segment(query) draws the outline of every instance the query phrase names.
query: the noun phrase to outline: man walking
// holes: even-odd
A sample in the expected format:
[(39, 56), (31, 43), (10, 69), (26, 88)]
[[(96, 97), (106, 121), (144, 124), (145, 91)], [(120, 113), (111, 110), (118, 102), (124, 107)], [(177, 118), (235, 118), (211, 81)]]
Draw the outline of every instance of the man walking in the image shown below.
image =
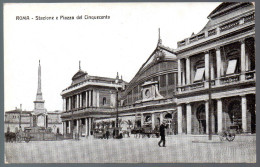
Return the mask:
[(163, 120), (163, 122), (160, 126), (160, 133), (161, 139), (158, 143), (159, 147), (161, 147), (161, 143), (163, 142), (163, 147), (167, 147), (165, 145), (166, 140), (165, 142), (165, 131), (166, 125), (165, 127), (165, 123)]

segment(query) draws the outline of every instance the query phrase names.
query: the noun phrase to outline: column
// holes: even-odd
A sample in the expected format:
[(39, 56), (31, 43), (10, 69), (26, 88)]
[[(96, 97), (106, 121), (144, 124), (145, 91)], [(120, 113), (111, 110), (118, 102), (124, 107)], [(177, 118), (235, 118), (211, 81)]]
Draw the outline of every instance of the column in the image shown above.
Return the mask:
[(163, 117), (163, 113), (160, 113), (160, 124), (162, 124), (164, 119)]
[(142, 112), (141, 114), (141, 126), (143, 126), (144, 122), (144, 117)]
[[(181, 61), (182, 60), (178, 59), (178, 86), (179, 86), (183, 85), (181, 83), (181, 76), (182, 78), (181, 71)], [(181, 92), (181, 91), (180, 87), (178, 91)]]
[(205, 101), (205, 108), (206, 122), (206, 134), (209, 134), (209, 102), (207, 101)]
[(217, 108), (218, 122), (218, 133), (222, 132), (222, 127), (223, 129), (222, 124), (223, 126), (222, 117), (223, 119), (222, 110), (223, 110), (222, 107), (222, 100), (221, 99), (217, 99)]
[(85, 118), (85, 137), (89, 136), (88, 135), (88, 118)]
[(69, 126), (68, 124), (69, 133), (68, 131), (69, 135), (71, 132), (71, 121), (68, 121)]
[(96, 90), (94, 90), (92, 91), (93, 95), (92, 94), (93, 97), (93, 106), (96, 107)]
[(247, 109), (247, 100), (245, 95), (241, 97), (241, 99), (242, 105), (241, 103), (242, 109), (242, 126), (243, 132), (247, 132), (247, 113), (246, 115)]
[(99, 107), (99, 91), (97, 89), (96, 96), (96, 107)]
[(78, 135), (79, 132), (79, 122), (80, 122), (78, 118), (76, 121), (77, 125), (76, 128), (77, 126), (76, 131)]
[(65, 126), (65, 122), (63, 121), (62, 120), (63, 133), (64, 136), (66, 134), (64, 126)]
[(91, 106), (93, 106), (93, 90), (91, 90)]
[(90, 105), (91, 107), (91, 91), (89, 89), (88, 94), (89, 107)]
[(207, 51), (205, 51), (205, 82), (206, 80), (205, 84), (205, 88), (208, 88), (209, 84), (208, 82), (209, 78), (209, 52)]
[(91, 134), (91, 122), (92, 122), (90, 117), (88, 122), (89, 124), (88, 129), (89, 133), (89, 137)]
[(79, 108), (83, 107), (82, 106), (82, 93), (80, 93), (79, 96)]
[(186, 58), (186, 84), (189, 85), (190, 83), (190, 58), (188, 58), (190, 57)]
[(152, 130), (154, 130), (155, 126), (155, 113), (152, 113), (152, 118), (151, 116), (152, 124)]
[(216, 85), (220, 85), (221, 70), (221, 56), (220, 47), (217, 47), (216, 50), (216, 59), (217, 63), (216, 61), (217, 65), (217, 74)]
[(182, 134), (182, 106), (180, 105), (178, 105), (177, 108), (178, 124), (178, 134)]
[(77, 94), (76, 97), (76, 107), (78, 110), (79, 106), (79, 94)]
[(191, 134), (191, 127), (192, 115), (191, 104), (189, 103), (187, 103), (187, 115), (186, 113), (187, 119), (187, 134)]
[(86, 107), (88, 107), (89, 106), (88, 101), (88, 91), (86, 91), (86, 100), (85, 104), (86, 102)]
[(71, 107), (71, 97), (69, 97), (69, 105), (68, 110), (69, 110), (73, 109)]
[(245, 45), (245, 39), (243, 39), (240, 41), (241, 45), (241, 74), (240, 79), (241, 81), (245, 80), (245, 76), (246, 66), (246, 60)]
[(63, 101), (63, 111), (66, 111), (66, 98), (64, 96)]

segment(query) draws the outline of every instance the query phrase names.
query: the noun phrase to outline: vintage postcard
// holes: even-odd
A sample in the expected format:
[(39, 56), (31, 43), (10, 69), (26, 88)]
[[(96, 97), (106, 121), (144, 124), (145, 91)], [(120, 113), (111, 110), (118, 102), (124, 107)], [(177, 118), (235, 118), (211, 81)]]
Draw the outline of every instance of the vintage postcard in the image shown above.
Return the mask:
[(5, 164), (36, 163), (256, 163), (256, 92), (255, 39), (255, 4), (251, 2), (149, 3), (4, 3), (4, 66), (5, 120), (4, 124), (5, 140)]

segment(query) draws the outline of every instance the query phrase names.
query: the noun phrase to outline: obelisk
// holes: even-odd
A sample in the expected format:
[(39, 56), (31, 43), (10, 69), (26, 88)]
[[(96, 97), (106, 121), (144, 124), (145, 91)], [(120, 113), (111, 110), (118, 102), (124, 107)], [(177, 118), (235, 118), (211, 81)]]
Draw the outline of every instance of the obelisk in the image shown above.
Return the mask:
[(34, 114), (39, 115), (37, 114), (45, 113), (44, 103), (45, 101), (43, 100), (41, 88), (41, 68), (40, 61), (39, 59), (38, 75), (38, 86), (37, 90), (36, 99), (34, 102)]

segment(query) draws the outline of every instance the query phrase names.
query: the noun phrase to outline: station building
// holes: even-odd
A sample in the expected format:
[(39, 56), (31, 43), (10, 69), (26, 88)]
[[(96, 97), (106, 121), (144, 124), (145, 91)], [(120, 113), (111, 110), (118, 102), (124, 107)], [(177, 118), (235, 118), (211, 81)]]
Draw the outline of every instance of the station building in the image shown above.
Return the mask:
[(246, 132), (255, 133), (256, 125), (256, 118), (255, 99), (256, 89), (255, 85), (256, 81), (255, 68), (255, 9), (253, 3), (243, 3), (227, 2), (220, 5), (208, 15), (209, 21), (200, 32), (178, 42), (178, 48), (174, 50), (178, 58), (178, 90), (176, 94), (178, 109), (178, 133), (197, 134), (205, 134), (209, 132), (209, 94), (209, 87), (211, 87), (210, 91), (212, 95), (212, 127), (213, 133), (217, 133), (227, 129), (232, 125), (238, 126), (241, 131)]
[(255, 9), (253, 3), (235, 2), (224, 2), (211, 12), (208, 17), (209, 21), (200, 32), (177, 43), (178, 45), (177, 49), (173, 49), (163, 46), (160, 37), (155, 49), (144, 64), (140, 68), (132, 80), (128, 83), (117, 77), (111, 78), (92, 76), (80, 69), (72, 78), (72, 84), (67, 88), (62, 91), (61, 95), (63, 99), (63, 110), (62, 117), (64, 134), (70, 134), (73, 132), (77, 132), (83, 136), (87, 136), (91, 135), (94, 129), (105, 127), (115, 127), (116, 113), (119, 112), (119, 126), (137, 127), (150, 126), (154, 129), (158, 127), (164, 119), (168, 123), (167, 134), (209, 134), (209, 111), (212, 113), (211, 125), (213, 133), (217, 133), (227, 129), (232, 125), (237, 126), (239, 130), (245, 133), (256, 133), (256, 107), (255, 99), (256, 89), (255, 85), (256, 81), (255, 68)]

